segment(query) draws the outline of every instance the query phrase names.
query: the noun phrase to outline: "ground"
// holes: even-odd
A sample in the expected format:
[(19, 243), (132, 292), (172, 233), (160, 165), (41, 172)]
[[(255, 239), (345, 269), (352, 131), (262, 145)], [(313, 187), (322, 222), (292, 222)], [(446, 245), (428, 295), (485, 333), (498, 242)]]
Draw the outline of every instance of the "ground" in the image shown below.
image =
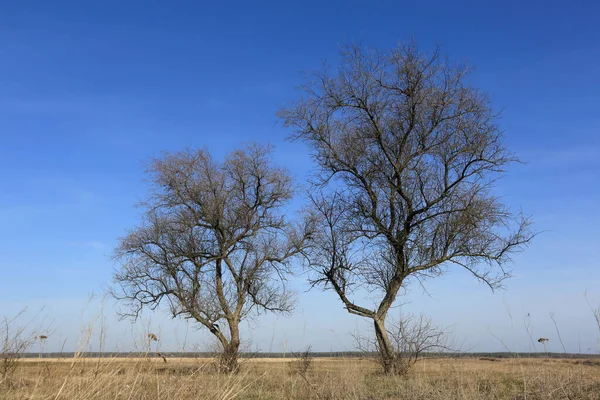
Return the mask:
[(0, 399), (126, 399), (130, 400), (153, 399), (401, 399), (600, 399), (600, 359), (493, 358), (492, 357), (451, 359), (425, 359), (418, 362), (406, 377), (385, 377), (378, 373), (378, 366), (373, 361), (355, 358), (315, 358), (305, 374), (296, 359), (259, 359), (243, 360), (240, 372), (232, 376), (218, 374), (211, 359), (168, 359), (166, 363), (160, 358), (147, 359), (103, 358), (25, 359), (0, 384)]

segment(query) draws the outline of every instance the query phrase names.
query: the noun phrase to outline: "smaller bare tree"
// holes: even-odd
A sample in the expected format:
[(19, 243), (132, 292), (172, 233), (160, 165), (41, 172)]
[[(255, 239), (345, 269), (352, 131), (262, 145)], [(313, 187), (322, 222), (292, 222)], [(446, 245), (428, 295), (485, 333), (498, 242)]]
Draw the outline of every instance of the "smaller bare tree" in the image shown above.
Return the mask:
[(310, 233), (310, 223), (293, 223), (286, 218), (285, 208), (293, 194), (292, 181), (286, 170), (270, 165), (270, 148), (254, 145), (232, 152), (222, 163), (215, 161), (206, 150), (184, 151), (153, 160), (148, 171), (152, 187), (148, 200), (141, 204), (145, 209), (142, 224), (120, 240), (115, 257), (123, 266), (114, 274), (115, 284), (111, 293), (129, 306), (125, 314), (135, 318), (144, 307), (154, 309), (166, 301), (172, 315), (195, 320), (215, 336), (221, 348), (220, 367), (223, 372), (236, 372), (240, 340), (239, 324), (245, 318), (260, 311), (289, 312), (293, 306), (285, 284), (290, 260), (301, 251)]
[(27, 350), (37, 341), (37, 331), (30, 328), (31, 323), (21, 323), (25, 315), (26, 310), (24, 308), (13, 317), (3, 316), (0, 323), (0, 383), (5, 382), (17, 367), (19, 361)]
[[(395, 355), (393, 367), (397, 375), (406, 375), (412, 366), (427, 353), (454, 350), (450, 343), (451, 329), (435, 325), (430, 317), (422, 315), (403, 315), (397, 320), (389, 320), (388, 325), (387, 334), (390, 339)], [(381, 357), (381, 352), (378, 341), (368, 336), (362, 336), (355, 336), (359, 349), (370, 353), (375, 352), (377, 355), (376, 360), (383, 368), (389, 361)]]
[(301, 375), (305, 380), (307, 373), (313, 368), (313, 363), (312, 346), (308, 345), (302, 353), (292, 353), (295, 358), (290, 364), (293, 372)]

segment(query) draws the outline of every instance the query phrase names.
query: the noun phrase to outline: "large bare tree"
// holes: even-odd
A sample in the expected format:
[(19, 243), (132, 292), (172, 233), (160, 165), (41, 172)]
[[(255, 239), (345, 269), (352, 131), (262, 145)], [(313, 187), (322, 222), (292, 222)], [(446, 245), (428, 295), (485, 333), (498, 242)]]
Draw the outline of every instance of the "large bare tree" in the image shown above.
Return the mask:
[[(307, 143), (319, 168), (311, 197), (321, 224), (306, 255), (313, 272), (311, 283), (335, 290), (348, 312), (373, 320), (377, 344), (386, 374), (398, 372), (397, 357), (385, 326), (386, 317), (399, 293), (412, 277), (420, 280), (442, 274), (451, 265), (462, 267), (494, 289), (510, 274), (505, 268), (511, 254), (530, 240), (530, 221), (519, 214), (513, 214), (492, 190), (493, 183), (515, 158), (505, 149), (495, 113), (491, 109), (486, 95), (466, 83), (467, 68), (452, 64), (437, 53), (421, 53), (413, 42), (385, 52), (366, 49), (359, 46), (344, 48), (340, 65), (332, 74), (327, 69), (312, 74), (305, 86), (305, 95), (298, 103), (279, 112), (286, 125), (294, 128), (293, 138)], [(365, 289), (376, 302), (359, 304), (356, 289)]]
[(152, 161), (148, 171), (152, 188), (146, 201), (142, 203), (144, 210), (142, 224), (120, 240), (115, 257), (123, 264), (114, 276), (115, 284), (113, 291), (115, 297), (126, 301), (128, 313), (135, 318), (144, 307), (154, 309), (165, 301), (174, 317), (179, 316), (193, 319), (208, 329), (218, 340), (222, 348), (220, 363), (221, 369), (226, 372), (236, 372), (240, 338), (239, 323), (251, 313), (260, 311), (289, 312), (292, 305), (284, 284), (289, 268), (289, 260), (301, 251), (309, 234), (307, 224), (287, 221), (284, 208), (293, 195), (292, 181), (286, 171), (271, 165), (269, 148), (252, 145), (244, 149), (235, 151), (221, 163), (213, 160), (208, 152), (203, 150), (174, 153)]

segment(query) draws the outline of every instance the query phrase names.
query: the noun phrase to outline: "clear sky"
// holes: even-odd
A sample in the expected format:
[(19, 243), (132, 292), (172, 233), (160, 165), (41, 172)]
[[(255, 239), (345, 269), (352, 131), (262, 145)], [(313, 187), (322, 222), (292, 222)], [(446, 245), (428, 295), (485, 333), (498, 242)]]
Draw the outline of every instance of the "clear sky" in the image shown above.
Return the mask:
[[(550, 314), (554, 315), (567, 351), (600, 352), (600, 335), (584, 296), (586, 290), (591, 304), (600, 305), (599, 225), (600, 167), (600, 4), (594, 1), (344, 1), (168, 2), (146, 1), (8, 1), (0, 4), (0, 315), (12, 315), (26, 305), (32, 313), (44, 306), (45, 322), (54, 327), (47, 348), (75, 348), (81, 330), (99, 316), (105, 319), (107, 347), (128, 350), (135, 332), (161, 331), (163, 349), (175, 350), (182, 346), (187, 326), (160, 313), (148, 314), (135, 325), (114, 319), (114, 305), (108, 300), (101, 314), (98, 300), (87, 300), (91, 293), (101, 294), (116, 265), (109, 259), (117, 239), (136, 223), (140, 210), (133, 206), (145, 196), (144, 161), (165, 151), (205, 145), (219, 158), (243, 142), (256, 141), (275, 145), (276, 161), (287, 166), (301, 183), (311, 169), (304, 145), (283, 140), (288, 133), (274, 117), (278, 107), (296, 99), (303, 71), (320, 68), (324, 60), (335, 64), (340, 45), (354, 42), (385, 49), (414, 37), (425, 50), (439, 44), (452, 59), (477, 66), (471, 80), (491, 95), (495, 107), (502, 112), (507, 146), (528, 163), (514, 166), (497, 188), (509, 205), (534, 216), (536, 230), (543, 231), (528, 250), (514, 259), (514, 277), (507, 282), (507, 290), (494, 293), (459, 270), (428, 283), (426, 293), (416, 285), (403, 299), (405, 312), (425, 313), (440, 325), (452, 325), (456, 341), (473, 351), (533, 350), (525, 325), (528, 312), (532, 337), (549, 337), (548, 350), (562, 351)], [(370, 329), (360, 318), (346, 314), (332, 293), (308, 292), (302, 276), (292, 282), (298, 293), (298, 310), (291, 318), (261, 316), (243, 328), (252, 349), (267, 351), (297, 350), (311, 343), (314, 350), (353, 350), (352, 332)], [(208, 336), (190, 325), (186, 345), (206, 346)]]

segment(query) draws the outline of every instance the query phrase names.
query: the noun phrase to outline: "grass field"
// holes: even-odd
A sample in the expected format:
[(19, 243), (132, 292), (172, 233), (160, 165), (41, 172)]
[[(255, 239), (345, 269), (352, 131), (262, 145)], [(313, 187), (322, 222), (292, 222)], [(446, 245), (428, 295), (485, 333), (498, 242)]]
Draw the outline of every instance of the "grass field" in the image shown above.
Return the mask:
[(0, 382), (0, 399), (180, 399), (431, 399), (600, 399), (600, 359), (565, 359), (525, 358), (497, 359), (493, 358), (429, 359), (420, 360), (406, 377), (386, 377), (380, 375), (376, 364), (369, 360), (353, 358), (317, 358), (312, 361), (308, 372), (302, 374), (295, 359), (252, 359), (243, 361), (240, 373), (230, 376), (218, 374), (212, 359), (170, 359), (166, 362), (159, 358), (148, 360), (141, 358), (66, 358), (62, 359), (23, 359), (13, 373)]

